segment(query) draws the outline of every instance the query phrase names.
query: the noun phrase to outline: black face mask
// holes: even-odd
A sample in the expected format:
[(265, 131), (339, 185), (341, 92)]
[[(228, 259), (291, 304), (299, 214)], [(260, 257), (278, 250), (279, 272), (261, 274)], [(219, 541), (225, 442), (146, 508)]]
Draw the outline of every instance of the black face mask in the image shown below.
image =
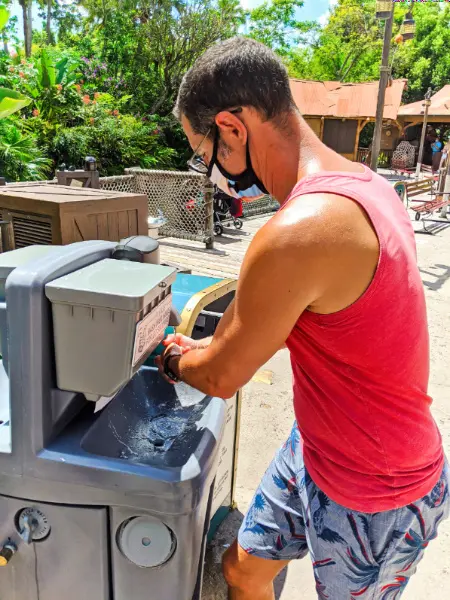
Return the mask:
[(245, 198), (251, 200), (256, 200), (268, 194), (267, 190), (254, 171), (251, 162), (248, 141), (246, 147), (246, 168), (240, 175), (233, 175), (227, 172), (219, 162), (217, 157), (219, 141), (219, 129), (216, 127), (213, 151), (207, 174), (210, 180), (220, 189), (229, 196), (237, 198)]

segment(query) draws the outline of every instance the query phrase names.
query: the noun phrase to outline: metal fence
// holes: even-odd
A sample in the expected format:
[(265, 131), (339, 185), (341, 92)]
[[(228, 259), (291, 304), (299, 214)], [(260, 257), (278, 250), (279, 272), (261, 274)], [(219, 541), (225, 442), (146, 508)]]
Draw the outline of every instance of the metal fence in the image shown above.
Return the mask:
[(204, 176), (196, 173), (158, 170), (130, 169), (126, 172), (134, 177), (134, 192), (147, 195), (149, 216), (154, 217), (163, 217), (165, 224), (159, 229), (162, 235), (211, 243), (213, 236), (213, 222), (212, 189), (209, 180)]

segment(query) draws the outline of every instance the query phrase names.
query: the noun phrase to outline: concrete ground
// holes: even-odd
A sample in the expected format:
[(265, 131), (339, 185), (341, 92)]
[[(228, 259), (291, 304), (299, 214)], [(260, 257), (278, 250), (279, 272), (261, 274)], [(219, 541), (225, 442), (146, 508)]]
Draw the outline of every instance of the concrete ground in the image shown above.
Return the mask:
[[(237, 499), (238, 509), (224, 522), (212, 546), (208, 549), (204, 588), (202, 600), (227, 600), (226, 590), (220, 571), (220, 561), (222, 553), (235, 537), (238, 527), (261, 477), (275, 452), (288, 435), (293, 419), (290, 364), (287, 351), (281, 351), (263, 369), (269, 371), (262, 379), (266, 382), (252, 381), (244, 391), (237, 485)], [(431, 373), (430, 394), (434, 399), (433, 412), (441, 430), (446, 451), (450, 457), (450, 259), (450, 220), (448, 225), (443, 225), (435, 235), (416, 234), (419, 265), (427, 297), (430, 338), (431, 342)], [(441, 526), (439, 538), (432, 542), (426, 552), (417, 574), (403, 596), (404, 600), (422, 600), (427, 597), (434, 598), (448, 597), (450, 586), (450, 520)], [(317, 600), (311, 566), (308, 558), (302, 561), (293, 563), (281, 574), (276, 583), (276, 600)], [(422, 229), (421, 223), (413, 223), (417, 231)]]

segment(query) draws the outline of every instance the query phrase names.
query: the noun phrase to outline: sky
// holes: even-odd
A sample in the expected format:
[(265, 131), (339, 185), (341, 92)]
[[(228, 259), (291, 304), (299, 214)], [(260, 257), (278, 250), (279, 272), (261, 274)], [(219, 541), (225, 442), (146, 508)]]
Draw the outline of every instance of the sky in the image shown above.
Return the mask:
[[(325, 23), (328, 17), (329, 7), (336, 4), (337, 0), (304, 0), (304, 6), (298, 10), (298, 16), (299, 20), (318, 20), (323, 24)], [(247, 9), (255, 8), (257, 6), (262, 3), (262, 0), (240, 0), (243, 7)]]
[[(300, 20), (318, 20), (322, 25), (326, 23), (329, 12), (329, 7), (336, 4), (337, 0), (304, 0), (304, 6), (298, 10), (297, 18)], [(19, 36), (22, 37), (21, 27), (22, 11), (20, 6), (18, 0), (13, 0), (12, 11), (12, 15), (15, 15), (19, 17)], [(240, 0), (242, 6), (247, 9), (250, 9), (255, 7), (262, 3), (262, 0)], [(40, 20), (37, 15), (37, 9), (34, 7), (33, 24), (36, 28), (40, 26)]]

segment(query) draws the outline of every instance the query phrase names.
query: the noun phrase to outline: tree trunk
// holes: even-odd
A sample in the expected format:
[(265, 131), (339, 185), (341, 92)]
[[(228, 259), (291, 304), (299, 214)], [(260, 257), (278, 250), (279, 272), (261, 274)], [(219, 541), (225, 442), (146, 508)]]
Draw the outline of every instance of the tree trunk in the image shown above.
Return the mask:
[(22, 7), (23, 23), (23, 27), (25, 50), (25, 54), (28, 58), (31, 54), (32, 34), (32, 0), (19, 0), (20, 6)]
[(28, 13), (27, 24), (28, 38), (29, 54), (26, 56), (31, 56), (32, 46), (32, 0), (27, 0), (27, 15)]
[(46, 22), (47, 44), (51, 44), (52, 42), (51, 21), (51, 13), (53, 0), (47, 0), (47, 9)]
[(9, 56), (8, 38), (6, 33), (3, 31), (2, 35), (3, 47), (4, 52)]

